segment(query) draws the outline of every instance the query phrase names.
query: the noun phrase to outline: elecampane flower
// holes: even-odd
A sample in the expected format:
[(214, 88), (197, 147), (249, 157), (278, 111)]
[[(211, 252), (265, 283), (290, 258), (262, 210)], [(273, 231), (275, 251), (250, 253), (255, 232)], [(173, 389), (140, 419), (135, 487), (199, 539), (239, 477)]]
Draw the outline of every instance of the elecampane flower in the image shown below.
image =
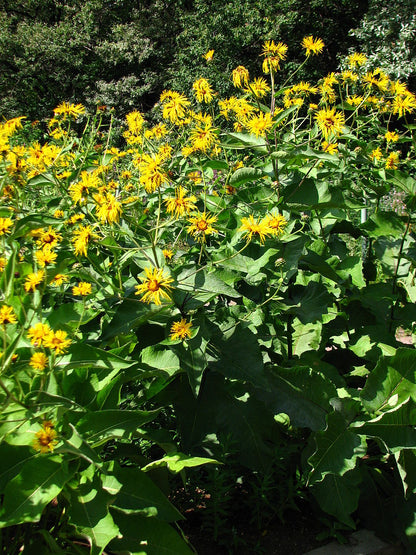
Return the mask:
[(322, 109), (318, 111), (315, 115), (315, 119), (317, 123), (319, 128), (326, 139), (331, 135), (338, 135), (342, 133), (345, 122), (344, 114), (340, 112), (336, 112), (335, 108), (330, 109)]
[(86, 296), (92, 293), (92, 287), (91, 283), (85, 282), (79, 282), (77, 285), (72, 288), (72, 291), (73, 295), (78, 296)]
[(61, 329), (56, 331), (51, 331), (45, 338), (43, 342), (44, 346), (54, 351), (56, 355), (64, 354), (68, 348), (72, 341), (71, 339), (67, 338), (67, 333)]
[(266, 237), (269, 237), (272, 233), (267, 218), (262, 220), (257, 220), (251, 215), (247, 218), (242, 218), (241, 223), (240, 231), (246, 231), (245, 237), (248, 242), (252, 240), (253, 236), (258, 236), (261, 243), (264, 243)]
[(2, 305), (0, 308), (0, 325), (13, 324), (17, 322), (16, 316), (15, 316), (13, 308), (6, 305)]
[(163, 269), (157, 268), (146, 268), (144, 270), (146, 277), (140, 278), (143, 282), (135, 287), (136, 291), (135, 295), (143, 295), (140, 300), (147, 303), (153, 302), (158, 305), (161, 305), (161, 299), (169, 300), (172, 287), (170, 284), (173, 282), (172, 278), (164, 273)]
[(10, 228), (12, 227), (13, 223), (13, 222), (10, 218), (6, 218), (0, 217), (0, 236), (5, 234), (10, 233)]
[(32, 355), (32, 356), (29, 363), (35, 370), (42, 371), (46, 368), (48, 362), (48, 358), (45, 353), (41, 352), (37, 352)]
[(43, 282), (45, 275), (45, 271), (41, 270), (40, 271), (33, 273), (28, 274), (28, 275), (25, 280), (24, 287), (26, 292), (35, 292), (36, 288)]
[(49, 325), (40, 322), (30, 327), (27, 334), (31, 342), (35, 346), (39, 346), (43, 345), (46, 338), (51, 332)]
[(186, 197), (186, 191), (183, 187), (179, 186), (175, 191), (175, 197), (166, 199), (167, 211), (168, 213), (173, 214), (176, 219), (178, 219), (196, 208), (195, 202), (197, 200), (195, 196)]
[(306, 51), (306, 56), (310, 56), (312, 54), (320, 54), (322, 51), (325, 45), (323, 41), (319, 38), (315, 39), (312, 35), (310, 36), (304, 37), (302, 41), (302, 46)]
[(173, 340), (179, 339), (184, 340), (191, 337), (192, 333), (191, 330), (192, 326), (192, 322), (188, 322), (183, 317), (181, 320), (172, 324), (171, 328), (170, 339)]
[(212, 225), (217, 221), (217, 217), (208, 213), (204, 211), (203, 213), (199, 212), (192, 216), (187, 219), (190, 224), (187, 229), (192, 236), (199, 241), (205, 241), (207, 235), (215, 234), (218, 231)]
[(41, 453), (53, 452), (54, 448), (57, 443), (57, 433), (54, 429), (53, 424), (49, 421), (42, 423), (42, 429), (35, 434), (35, 439), (32, 444), (35, 449)]

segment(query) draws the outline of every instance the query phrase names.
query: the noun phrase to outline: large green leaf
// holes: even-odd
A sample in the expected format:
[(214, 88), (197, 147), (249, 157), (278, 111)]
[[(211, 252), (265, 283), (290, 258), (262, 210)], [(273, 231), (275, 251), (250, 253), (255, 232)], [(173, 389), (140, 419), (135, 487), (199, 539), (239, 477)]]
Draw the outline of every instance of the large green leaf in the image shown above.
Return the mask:
[(180, 361), (178, 355), (169, 346), (158, 344), (143, 348), (141, 355), (142, 362), (150, 367), (162, 370), (169, 375), (175, 374), (180, 368)]
[(404, 491), (406, 497), (410, 497), (416, 493), (416, 449), (404, 449), (394, 454), (395, 456), (397, 465), (402, 481)]
[(336, 389), (329, 379), (320, 373), (307, 367), (295, 367), (288, 368), (275, 368), (269, 378), (269, 391), (257, 390), (256, 394), (274, 414), (284, 413), (288, 415), (292, 424), (297, 427), (315, 430), (323, 430), (326, 424), (326, 416), (332, 409), (329, 402), (331, 398), (336, 397)]
[(151, 309), (144, 303), (137, 299), (126, 298), (117, 308), (115, 314), (108, 324), (104, 327), (101, 338), (103, 341), (107, 341), (112, 338), (118, 335), (127, 333), (141, 326), (158, 314), (167, 309), (163, 306)]
[(80, 419), (76, 426), (78, 432), (90, 443), (98, 445), (112, 438), (127, 438), (139, 428), (146, 423), (151, 421), (159, 414), (160, 410), (149, 411), (119, 410), (115, 409), (113, 410), (103, 410), (89, 413)]
[(231, 177), (229, 182), (231, 186), (237, 187), (249, 182), (255, 181), (261, 178), (265, 175), (264, 171), (260, 169), (251, 167), (244, 167), (236, 170)]
[(357, 458), (365, 453), (365, 440), (349, 429), (349, 425), (342, 414), (338, 412), (333, 412), (327, 416), (327, 428), (323, 431), (316, 432), (315, 437), (315, 451), (312, 456), (308, 458), (308, 463), (311, 467), (307, 483), (311, 484), (322, 481), (326, 475), (331, 474), (341, 476), (355, 467)]
[(334, 516), (341, 522), (355, 529), (355, 524), (350, 515), (357, 509), (360, 492), (358, 485), (360, 481), (360, 476), (357, 468), (347, 472), (342, 476), (331, 474), (326, 475), (323, 481), (314, 484), (311, 491), (324, 511)]
[(195, 395), (198, 395), (202, 379), (203, 373), (208, 364), (206, 352), (209, 344), (209, 340), (201, 334), (197, 334), (196, 336), (188, 340), (186, 346), (181, 343), (176, 345), (172, 345), (171, 349), (175, 352), (179, 359), (181, 368), (187, 373), (190, 385)]
[(357, 434), (364, 435), (381, 439), (391, 452), (394, 453), (402, 449), (416, 449), (416, 403), (410, 398), (394, 408), (384, 412), (377, 417), (366, 422), (355, 422), (352, 426)]
[(384, 357), (380, 358), (376, 366), (369, 376), (363, 390), (360, 395), (365, 409), (370, 413), (376, 413), (380, 410), (387, 409), (401, 403), (410, 396), (416, 401), (416, 352), (414, 349), (398, 348), (394, 357)]
[(152, 517), (147, 518), (138, 514), (126, 514), (113, 508), (111, 512), (116, 523), (120, 531), (120, 536), (112, 540), (108, 547), (110, 552), (115, 555), (194, 555), (194, 552), (176, 531), (167, 523)]
[(5, 488), (3, 505), (0, 514), (0, 527), (8, 526), (25, 522), (38, 522), (46, 505), (59, 494), (65, 484), (71, 477), (76, 468), (70, 471), (67, 465), (62, 463), (62, 458), (58, 456), (38, 456), (26, 461), (22, 466), (18, 475), (9, 482)]
[[(139, 469), (134, 467), (122, 467), (116, 466), (114, 470), (114, 474), (121, 486), (114, 493), (116, 496), (113, 505), (125, 513), (145, 512), (146, 509), (153, 509), (158, 519), (169, 522), (171, 522), (183, 519), (183, 517), (146, 473)], [(111, 488), (104, 485), (105, 489), (111, 493)]]
[(190, 270), (187, 269), (177, 276), (178, 287), (185, 291), (191, 291), (193, 296), (200, 300), (207, 302), (219, 295), (225, 295), (233, 298), (237, 298), (241, 296), (235, 289), (220, 279), (219, 274), (213, 272), (201, 271), (195, 272), (195, 268)]
[(211, 458), (189, 456), (180, 452), (173, 452), (175, 453), (170, 453), (161, 458), (146, 465), (143, 469), (145, 471), (160, 467), (166, 467), (175, 474), (181, 472), (185, 468), (200, 466), (204, 464), (220, 464), (214, 459), (209, 459)]
[(0, 445), (0, 493), (3, 493), (4, 489), (12, 478), (18, 474), (22, 466), (27, 460), (36, 456), (33, 451), (29, 446), (9, 445), (8, 443), (2, 442)]
[(80, 342), (76, 342), (71, 345), (67, 353), (58, 360), (56, 364), (57, 368), (64, 368), (67, 370), (70, 368), (77, 368), (84, 367), (100, 369), (119, 369), (126, 368), (132, 365), (133, 361), (127, 361), (123, 358), (117, 356), (97, 347)]
[(67, 513), (69, 518), (69, 522), (75, 526), (78, 533), (87, 538), (91, 547), (91, 555), (100, 555), (109, 542), (119, 534), (119, 530), (108, 510), (108, 506), (114, 498), (104, 487), (98, 475), (93, 476), (93, 472), (90, 466), (81, 476), (80, 481), (75, 488), (69, 489), (70, 495), (70, 501)]

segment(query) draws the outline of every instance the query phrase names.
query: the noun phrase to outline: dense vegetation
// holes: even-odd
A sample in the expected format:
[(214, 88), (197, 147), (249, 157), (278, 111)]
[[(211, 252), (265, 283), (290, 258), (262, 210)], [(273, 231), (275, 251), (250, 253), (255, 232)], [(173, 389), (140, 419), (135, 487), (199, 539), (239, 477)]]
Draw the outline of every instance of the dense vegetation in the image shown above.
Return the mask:
[[(338, 63), (336, 49), (332, 55), (327, 20), (320, 37), (295, 30), (304, 20), (300, 1), (281, 2), (285, 14), (272, 13), (272, 3), (243, 2), (247, 23), (263, 16), (267, 38), (262, 40), (251, 22), (243, 32), (242, 10), (230, 2), (207, 11), (206, 2), (148, 2), (95, 2), (3, 2), (2, 48), (11, 50), (7, 63), (20, 65), (4, 98), (5, 113), (13, 114), (24, 101), (28, 110), (0, 123), (0, 527), (1, 553), (148, 555), (193, 553), (183, 532), (179, 485), (204, 508), (202, 529), (232, 552), (239, 552), (243, 541), (233, 530), (237, 505), (258, 537), (274, 519), (284, 519), (288, 509), (306, 505), (334, 537), (364, 524), (391, 540), (400, 539), (410, 554), (416, 550), (416, 361), (415, 338), (416, 262), (415, 95), (397, 74), (409, 71), (403, 56), (389, 74), (362, 52), (351, 52)], [(226, 21), (232, 21), (243, 58), (226, 45)], [(290, 30), (293, 47), (271, 36), (278, 22)], [(356, 33), (367, 33), (378, 14), (370, 10)], [(40, 121), (60, 89), (63, 99)], [(311, 14), (325, 14), (321, 1), (310, 4)], [(217, 32), (206, 35), (202, 21)], [(147, 114), (131, 107), (137, 102)], [(348, 49), (347, 23), (344, 49)]]

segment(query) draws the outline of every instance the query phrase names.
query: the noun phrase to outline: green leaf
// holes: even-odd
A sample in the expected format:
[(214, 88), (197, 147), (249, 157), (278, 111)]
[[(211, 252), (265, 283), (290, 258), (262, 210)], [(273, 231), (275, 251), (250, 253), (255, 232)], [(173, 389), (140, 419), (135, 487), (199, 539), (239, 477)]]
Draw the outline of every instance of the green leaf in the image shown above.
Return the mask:
[(236, 290), (219, 278), (217, 273), (204, 271), (195, 272), (195, 268), (190, 270), (186, 269), (177, 277), (177, 281), (181, 289), (185, 291), (191, 291), (194, 297), (207, 302), (220, 294), (228, 296), (233, 298), (237, 298), (241, 296)]
[(180, 472), (185, 468), (200, 466), (204, 464), (221, 464), (214, 459), (199, 457), (192, 457), (180, 452), (166, 454), (163, 458), (152, 462), (145, 466), (142, 470), (147, 471), (155, 468), (168, 466), (167, 467), (170, 471), (176, 474)]
[(395, 454), (396, 462), (402, 482), (405, 495), (408, 498), (416, 493), (416, 449), (405, 449), (396, 453)]
[(393, 212), (386, 212), (380, 211), (371, 215), (365, 223), (361, 224), (360, 228), (366, 231), (369, 237), (376, 238), (382, 236), (386, 236), (399, 237), (403, 236), (405, 229), (405, 225), (401, 217)]
[(308, 483), (311, 484), (322, 481), (327, 474), (333, 474), (341, 476), (355, 467), (357, 458), (365, 453), (365, 444), (364, 439), (359, 437), (357, 434), (350, 430), (348, 424), (343, 415), (337, 412), (333, 412), (327, 416), (327, 428), (323, 431), (316, 432), (314, 440), (316, 449), (312, 456), (308, 460), (308, 464), (312, 467), (308, 479)]
[(164, 345), (156, 344), (145, 348), (142, 350), (141, 357), (142, 362), (150, 367), (162, 370), (170, 375), (175, 374), (180, 368), (180, 362), (179, 358), (173, 349)]
[(8, 483), (5, 489), (3, 506), (0, 513), (0, 527), (29, 522), (38, 522), (46, 505), (59, 494), (65, 484), (71, 477), (75, 469), (71, 472), (66, 465), (62, 463), (62, 458), (55, 456), (38, 456), (26, 461), (21, 468), (19, 474)]
[(88, 539), (91, 547), (91, 555), (100, 555), (109, 542), (119, 534), (119, 530), (108, 510), (108, 506), (114, 498), (104, 489), (98, 475), (92, 477), (89, 467), (81, 476), (81, 480), (77, 487), (70, 490), (70, 501), (67, 513), (71, 524), (75, 525), (77, 532)]
[(143, 425), (153, 420), (159, 414), (160, 410), (149, 411), (119, 410), (115, 409), (113, 410), (104, 410), (92, 412), (81, 418), (76, 427), (78, 432), (91, 443), (98, 445), (112, 438), (127, 438), (139, 428)]
[(149, 306), (137, 299), (132, 299), (126, 298), (117, 308), (115, 314), (109, 323), (104, 327), (101, 338), (103, 341), (107, 341), (115, 336), (128, 333), (132, 330), (136, 329), (143, 325), (149, 320), (162, 311), (167, 310), (163, 306), (158, 308), (150, 309)]
[(8, 445), (10, 444), (3, 442), (0, 445), (0, 493), (3, 493), (5, 488), (11, 479), (19, 473), (22, 466), (27, 460), (36, 456), (31, 448), (28, 446)]
[(410, 395), (416, 402), (416, 350), (404, 348), (398, 348), (394, 357), (381, 357), (373, 371), (370, 374), (360, 396), (366, 410), (370, 413), (376, 413), (381, 410), (390, 408), (404, 402)]
[(118, 511), (113, 508), (111, 512), (120, 530), (120, 536), (110, 542), (109, 546), (109, 551), (117, 555), (194, 555), (194, 552), (175, 530), (167, 523), (159, 520), (153, 517), (147, 518), (138, 514), (131, 515)]
[(47, 320), (52, 329), (54, 329), (65, 324), (70, 325), (74, 327), (85, 324), (97, 316), (97, 312), (94, 308), (87, 309), (89, 308), (84, 309), (83, 303), (78, 302), (73, 304), (67, 303), (56, 308), (48, 315)]
[(313, 430), (325, 429), (326, 421), (326, 414), (332, 409), (329, 402), (332, 397), (336, 397), (336, 388), (327, 378), (317, 371), (307, 367), (294, 366), (290, 368), (275, 368), (269, 377), (270, 391), (258, 390), (257, 395), (275, 415), (281, 413), (287, 414), (290, 418), (292, 425), (301, 428), (309, 428)]
[(317, 500), (320, 506), (325, 512), (334, 516), (341, 522), (355, 529), (355, 524), (350, 515), (357, 509), (360, 491), (357, 485), (360, 481), (360, 476), (357, 468), (346, 473), (342, 476), (331, 474), (326, 475), (323, 481), (314, 484), (310, 491)]
[(229, 182), (231, 186), (236, 187), (240, 186), (248, 182), (252, 182), (262, 178), (265, 174), (263, 170), (257, 168), (249, 167), (244, 167), (236, 170), (231, 177)]
[(416, 418), (416, 403), (410, 398), (393, 409), (384, 412), (377, 417), (366, 422), (356, 422), (351, 425), (357, 434), (364, 435), (381, 439), (390, 451), (394, 453), (403, 449), (416, 449), (416, 430), (415, 426)]
[(322, 283), (314, 282), (309, 282), (307, 286), (295, 285), (291, 290), (291, 298), (286, 300), (284, 304), (277, 302), (277, 306), (281, 305), (282, 307), (287, 306), (286, 313), (295, 315), (304, 324), (317, 322), (322, 320), (322, 315), (328, 311), (328, 306), (332, 305), (334, 301), (334, 297), (329, 293), (327, 289)]
[(180, 361), (181, 368), (187, 373), (190, 385), (196, 397), (198, 395), (204, 371), (208, 365), (206, 351), (210, 341), (199, 333), (196, 336), (188, 340), (185, 345), (181, 343), (171, 347), (178, 357)]
[(141, 469), (130, 467), (122, 467), (116, 466), (114, 470), (114, 474), (118, 481), (122, 486), (116, 493), (116, 498), (113, 504), (118, 509), (126, 513), (142, 512), (146, 509), (151, 508), (155, 509), (157, 518), (164, 521), (169, 522), (175, 521), (183, 519), (183, 517), (162, 492), (146, 474)]
[(58, 360), (56, 365), (59, 369), (61, 367), (67, 370), (71, 368), (78, 368), (85, 367), (99, 369), (105, 369), (109, 370), (126, 368), (130, 367), (133, 363), (132, 361), (127, 361), (123, 358), (119, 357), (104, 350), (81, 342), (78, 342), (71, 345), (67, 353)]

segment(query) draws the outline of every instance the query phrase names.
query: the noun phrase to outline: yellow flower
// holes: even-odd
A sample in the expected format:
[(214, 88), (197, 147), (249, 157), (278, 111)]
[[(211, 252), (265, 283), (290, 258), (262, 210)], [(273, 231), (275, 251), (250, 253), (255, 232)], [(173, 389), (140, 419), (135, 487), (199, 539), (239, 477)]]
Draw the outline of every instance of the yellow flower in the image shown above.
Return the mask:
[(126, 115), (126, 121), (130, 132), (135, 135), (139, 135), (143, 127), (144, 121), (145, 121), (142, 114), (138, 111), (136, 111), (138, 110), (131, 112)]
[(68, 281), (68, 277), (64, 274), (63, 274), (57, 273), (59, 274), (56, 274), (50, 283), (50, 285), (55, 286), (60, 286), (64, 284), (64, 283)]
[(306, 51), (306, 56), (310, 56), (310, 54), (320, 54), (322, 51), (325, 45), (323, 41), (319, 38), (314, 39), (312, 35), (309, 36), (305, 37), (304, 37), (302, 41), (302, 46)]
[(373, 161), (379, 161), (382, 157), (382, 152), (380, 148), (378, 146), (376, 149), (372, 150), (370, 157)]
[(204, 56), (203, 54), (203, 58), (208, 62), (211, 62), (213, 58), (214, 52), (215, 52), (214, 49), (210, 49)]
[(34, 273), (29, 273), (25, 280), (24, 287), (26, 292), (35, 292), (37, 286), (41, 284), (44, 279), (46, 273), (42, 270), (39, 271)]
[(326, 139), (331, 135), (338, 135), (342, 133), (345, 120), (343, 113), (335, 111), (335, 107), (331, 109), (322, 109), (317, 112), (315, 116), (318, 126)]
[(92, 293), (92, 287), (91, 283), (85, 282), (79, 282), (78, 285), (74, 286), (72, 289), (72, 294), (78, 296), (86, 296)]
[(323, 151), (329, 154), (333, 155), (337, 153), (338, 151), (338, 143), (328, 143), (327, 141), (323, 141), (322, 143), (322, 147)]
[(249, 77), (249, 73), (247, 69), (243, 66), (239, 66), (233, 70), (232, 73), (232, 78), (234, 86), (238, 88), (243, 88), (248, 85)]
[(170, 261), (172, 258), (175, 252), (170, 249), (163, 249), (162, 252), (165, 258), (166, 259)]
[(385, 164), (385, 168), (388, 169), (397, 169), (399, 162), (399, 153), (395, 152), (391, 152), (386, 160)]
[(71, 339), (67, 338), (67, 333), (62, 330), (57, 330), (56, 332), (50, 331), (48, 335), (47, 334), (43, 341), (44, 346), (54, 351), (58, 355), (63, 354), (67, 349), (71, 343)]
[(170, 339), (173, 340), (179, 339), (184, 340), (191, 337), (191, 333), (192, 323), (187, 321), (183, 318), (178, 322), (174, 322), (171, 327)]
[(38, 230), (34, 230), (34, 231), (38, 237), (37, 244), (39, 246), (42, 248), (46, 245), (50, 245), (50, 248), (54, 248), (58, 243), (58, 242), (62, 240), (62, 236), (50, 227), (45, 231), (42, 229)]
[(204, 211), (203, 213), (199, 212), (187, 219), (190, 224), (187, 229), (187, 230), (193, 237), (199, 241), (205, 241), (206, 236), (217, 233), (217, 230), (211, 225), (217, 221), (217, 217), (208, 213)]
[(266, 41), (263, 46), (263, 50), (261, 55), (265, 57), (263, 61), (262, 68), (264, 73), (268, 73), (276, 71), (281, 68), (279, 63), (285, 59), (288, 48), (286, 44), (279, 42), (276, 45), (273, 40), (270, 41)]
[(271, 90), (266, 81), (264, 78), (260, 77), (261, 78), (255, 78), (254, 81), (249, 83), (247, 88), (246, 90), (249, 94), (253, 94), (256, 98), (262, 98)]
[(10, 218), (6, 218), (0, 217), (0, 236), (5, 234), (10, 233), (10, 228), (12, 227), (13, 223), (13, 222)]
[(147, 303), (153, 302), (158, 305), (161, 305), (161, 299), (170, 300), (170, 291), (172, 288), (170, 284), (173, 282), (172, 278), (164, 273), (163, 269), (153, 268), (145, 268), (144, 271), (146, 275), (146, 278), (140, 278), (143, 282), (135, 287), (137, 295), (144, 294), (140, 300)]
[(57, 257), (57, 254), (52, 250), (50, 245), (46, 243), (42, 250), (36, 251), (35, 253), (35, 257), (39, 266), (43, 268), (44, 267), (46, 266), (54, 263)]
[(81, 104), (74, 104), (66, 102), (62, 102), (58, 107), (53, 110), (56, 117), (57, 116), (63, 116), (63, 118), (69, 117), (76, 118), (85, 113), (85, 107)]
[(32, 356), (29, 363), (32, 368), (39, 371), (43, 371), (47, 365), (48, 361), (48, 358), (45, 353), (41, 352), (37, 352), (32, 355)]
[(209, 103), (213, 100), (213, 91), (211, 85), (205, 78), (201, 78), (193, 83), (193, 90), (195, 91), (195, 95), (198, 102), (202, 102)]
[(35, 346), (40, 346), (44, 344), (45, 338), (52, 332), (48, 324), (38, 323), (33, 326), (29, 328), (27, 335), (31, 342)]
[(367, 62), (367, 58), (365, 54), (356, 52), (347, 57), (348, 63), (348, 65), (353, 68), (357, 66), (359, 66), (363, 65)]
[(42, 429), (35, 434), (36, 438), (33, 442), (33, 447), (41, 453), (53, 452), (54, 448), (57, 443), (56, 438), (57, 438), (57, 434), (52, 423), (48, 421), (42, 424)]
[(198, 184), (202, 182), (201, 172), (197, 170), (198, 171), (194, 171), (187, 174), (187, 178), (191, 180), (194, 184)]
[(80, 203), (80, 204), (86, 202), (90, 189), (98, 189), (101, 183), (101, 181), (97, 174), (94, 172), (81, 171), (81, 180), (69, 186), (69, 193), (71, 198), (75, 204)]
[(399, 139), (399, 135), (395, 132), (387, 131), (385, 135), (385, 138), (388, 143), (393, 142), (397, 142)]
[(6, 326), (4, 325), (8, 324), (15, 324), (17, 321), (13, 308), (6, 305), (2, 305), (0, 308), (0, 325)]
[(56, 209), (53, 215), (53, 217), (58, 218), (56, 219), (60, 219), (64, 217), (64, 212), (62, 210), (58, 209), (57, 211)]
[(267, 226), (269, 228), (268, 232), (274, 236), (278, 236), (282, 234), (284, 229), (288, 222), (283, 215), (274, 212), (266, 217), (264, 222)]
[(165, 200), (167, 207), (167, 212), (174, 215), (178, 220), (182, 216), (188, 213), (196, 208), (195, 204), (196, 200), (197, 200), (195, 196), (186, 197), (186, 190), (181, 186), (175, 190), (175, 198), (169, 198)]
[(97, 217), (102, 223), (106, 223), (111, 224), (119, 221), (120, 217), (122, 213), (122, 204), (117, 200), (115, 196), (110, 193), (103, 194), (105, 195), (99, 194), (94, 195), (94, 199), (97, 204), (95, 208), (96, 209)]
[(87, 256), (88, 245), (92, 239), (98, 238), (98, 235), (92, 231), (92, 226), (84, 226), (80, 225), (73, 233), (73, 237), (72, 242), (74, 243), (75, 253), (76, 255), (80, 255)]
[(0, 273), (2, 273), (3, 272), (5, 268), (7, 263), (7, 259), (4, 257), (0, 257)]
[(405, 95), (399, 95), (394, 98), (393, 103), (393, 114), (399, 114), (399, 117), (401, 117), (407, 113), (412, 113), (415, 108), (416, 110), (416, 96), (409, 92)]
[(151, 155), (143, 154), (142, 158), (138, 165), (140, 173), (140, 182), (144, 185), (147, 192), (154, 192), (164, 184), (168, 182), (168, 176), (162, 167), (163, 157), (160, 153)]
[(254, 218), (251, 214), (248, 218), (242, 218), (241, 223), (240, 231), (246, 231), (245, 237), (248, 243), (256, 234), (259, 238), (261, 243), (264, 243), (266, 237), (270, 236), (272, 234), (271, 229), (268, 223), (268, 219), (267, 218), (260, 221), (254, 219)]
[(162, 115), (164, 119), (168, 119), (173, 123), (178, 123), (185, 118), (187, 106), (191, 105), (189, 101), (184, 95), (173, 91), (164, 91), (162, 94), (160, 99), (163, 105), (163, 110)]
[(251, 119), (246, 122), (246, 126), (250, 133), (256, 135), (256, 137), (265, 136), (267, 131), (272, 128), (273, 122), (272, 117), (270, 113), (260, 113), (260, 115), (252, 117)]
[(215, 144), (217, 137), (216, 130), (213, 126), (211, 120), (207, 120), (204, 124), (197, 125), (191, 130), (190, 134), (190, 138), (192, 146), (193, 151), (199, 151), (206, 152), (212, 148)]

